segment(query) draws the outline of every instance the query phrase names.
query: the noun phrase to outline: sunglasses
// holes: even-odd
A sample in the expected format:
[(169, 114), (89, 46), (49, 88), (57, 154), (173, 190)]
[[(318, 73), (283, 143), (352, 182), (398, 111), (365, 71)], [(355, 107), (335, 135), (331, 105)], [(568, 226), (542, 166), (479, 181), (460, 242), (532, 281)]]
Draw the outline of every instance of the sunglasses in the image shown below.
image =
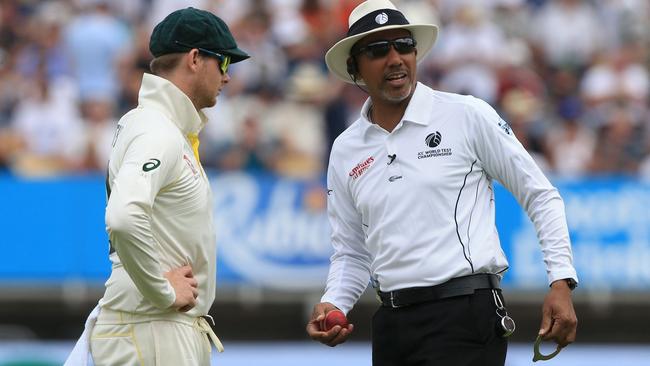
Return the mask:
[(404, 38), (400, 38), (392, 40), (387, 40), (370, 43), (358, 49), (352, 53), (353, 57), (363, 53), (370, 59), (376, 59), (385, 57), (389, 53), (391, 45), (399, 54), (409, 54), (415, 51), (417, 43), (413, 38), (408, 37)]
[(209, 57), (216, 58), (219, 62), (219, 68), (222, 74), (226, 74), (228, 70), (229, 66), (231, 62), (231, 57), (228, 55), (223, 55), (219, 53), (207, 50), (203, 48), (191, 46), (175, 40), (175, 43), (181, 46), (191, 48), (195, 48), (201, 53)]

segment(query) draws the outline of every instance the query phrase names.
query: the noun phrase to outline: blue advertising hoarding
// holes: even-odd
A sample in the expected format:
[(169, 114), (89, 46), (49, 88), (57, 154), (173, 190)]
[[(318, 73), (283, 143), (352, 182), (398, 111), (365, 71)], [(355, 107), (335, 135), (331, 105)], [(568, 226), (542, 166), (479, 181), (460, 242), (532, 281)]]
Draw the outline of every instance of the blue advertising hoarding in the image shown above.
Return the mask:
[(220, 282), (243, 281), (270, 288), (289, 289), (308, 289), (321, 288), (326, 278), (329, 260), (332, 250), (328, 240), (329, 232), (325, 206), (326, 192), (321, 181), (308, 183), (277, 179), (272, 177), (237, 173), (219, 175), (211, 181), (215, 202), (215, 214), (218, 249), (218, 276)]
[[(235, 285), (248, 284), (260, 287), (293, 291), (322, 289), (327, 273), (329, 257), (332, 251), (329, 241), (329, 230), (325, 208), (326, 200), (324, 182), (300, 182), (267, 175), (254, 175), (246, 173), (223, 173), (212, 177), (219, 258), (218, 263), (218, 276), (220, 285)], [(0, 179), (0, 249), (5, 260), (0, 268), (0, 286), (10, 286), (17, 283), (58, 283), (69, 280), (90, 282), (99, 286), (109, 276), (110, 266), (107, 257), (108, 246), (103, 220), (105, 200), (103, 178), (99, 176), (69, 177), (35, 181), (2, 175)], [(620, 179), (586, 180), (555, 182), (564, 199), (573, 244), (574, 258), (581, 282), (581, 288), (600, 290), (649, 290), (650, 284), (650, 190), (647, 184), (632, 180)], [(538, 289), (546, 287), (546, 276), (540, 249), (533, 227), (525, 213), (511, 195), (498, 185), (496, 190), (497, 227), (511, 268), (504, 277), (504, 285), (516, 289)]]

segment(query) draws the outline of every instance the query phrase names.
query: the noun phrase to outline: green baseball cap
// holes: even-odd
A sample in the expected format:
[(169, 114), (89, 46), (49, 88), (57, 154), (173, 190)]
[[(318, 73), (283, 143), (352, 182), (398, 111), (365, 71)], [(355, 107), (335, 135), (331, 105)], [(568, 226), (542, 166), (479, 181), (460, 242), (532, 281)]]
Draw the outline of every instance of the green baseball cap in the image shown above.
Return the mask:
[(240, 62), (250, 57), (247, 53), (238, 48), (233, 36), (224, 21), (212, 13), (204, 10), (189, 7), (172, 12), (155, 27), (150, 38), (149, 49), (155, 58), (166, 54), (186, 52), (193, 48), (201, 48), (205, 50), (230, 56), (232, 63)]

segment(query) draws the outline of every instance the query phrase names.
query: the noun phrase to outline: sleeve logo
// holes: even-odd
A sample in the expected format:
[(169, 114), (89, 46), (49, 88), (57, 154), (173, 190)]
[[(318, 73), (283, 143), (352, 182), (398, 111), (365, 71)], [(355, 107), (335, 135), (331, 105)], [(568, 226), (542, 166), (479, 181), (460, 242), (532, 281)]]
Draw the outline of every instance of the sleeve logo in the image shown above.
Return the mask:
[(142, 167), (142, 168), (144, 172), (148, 172), (155, 169), (160, 166), (161, 163), (160, 160), (151, 158), (153, 159), (149, 159)]
[(507, 122), (502, 119), (500, 119), (498, 123), (499, 127), (501, 127), (506, 134), (511, 135), (512, 133), (511, 128), (508, 124)]

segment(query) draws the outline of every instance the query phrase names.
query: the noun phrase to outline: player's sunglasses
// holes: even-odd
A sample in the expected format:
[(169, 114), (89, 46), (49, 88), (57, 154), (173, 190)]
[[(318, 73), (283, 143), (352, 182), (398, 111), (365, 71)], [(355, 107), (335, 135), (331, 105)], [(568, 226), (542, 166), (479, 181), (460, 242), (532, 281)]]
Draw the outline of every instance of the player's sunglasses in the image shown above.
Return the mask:
[(384, 57), (389, 53), (391, 45), (399, 54), (408, 54), (415, 51), (417, 43), (414, 38), (407, 37), (391, 40), (386, 40), (374, 42), (368, 44), (353, 51), (351, 55), (355, 56), (363, 53), (370, 59), (376, 59)]
[(184, 43), (177, 41), (174, 42), (181, 46), (191, 48), (195, 48), (201, 53), (210, 57), (217, 59), (219, 62), (219, 68), (222, 74), (226, 74), (229, 66), (231, 62), (231, 58), (229, 55), (225, 55), (202, 48), (198, 47), (194, 47)]

